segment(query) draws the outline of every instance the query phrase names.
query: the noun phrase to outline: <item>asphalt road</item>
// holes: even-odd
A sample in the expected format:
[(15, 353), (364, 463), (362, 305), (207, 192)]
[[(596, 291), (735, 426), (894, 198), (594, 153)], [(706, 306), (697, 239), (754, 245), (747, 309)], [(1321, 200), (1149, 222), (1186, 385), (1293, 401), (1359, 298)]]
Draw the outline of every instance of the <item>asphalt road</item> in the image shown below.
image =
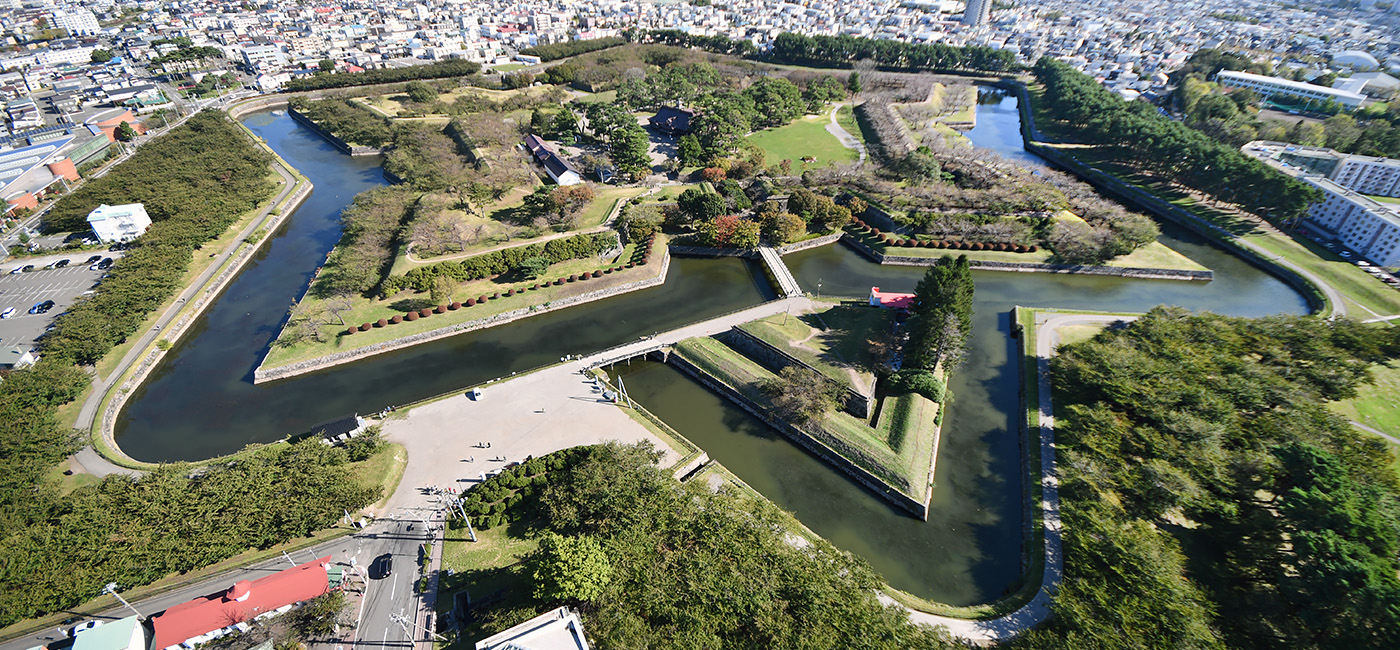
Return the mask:
[[(416, 614), (422, 600), (415, 590), (418, 557), (422, 543), (427, 539), (427, 532), (420, 521), (382, 519), (355, 535), (332, 540), (291, 554), (291, 559), (300, 565), (330, 554), (333, 563), (349, 568), (351, 561), (367, 567), (374, 558), (387, 553), (393, 556), (393, 576), (365, 581), (355, 578), (346, 583), (351, 606), (344, 616), (361, 620), (355, 645), (366, 648), (411, 647), (413, 639), (391, 617), (400, 613), (411, 620), (420, 619)], [(237, 569), (163, 595), (131, 603), (143, 616), (151, 617), (171, 607), (199, 597), (224, 592), (236, 582), (245, 579), (254, 580), (293, 566), (287, 558), (280, 557)], [(40, 633), (0, 642), (0, 650), (23, 650), (63, 640), (56, 629), (50, 628)], [(131, 615), (131, 611), (119, 606), (92, 618), (110, 622)], [(345, 635), (353, 634), (355, 630), (347, 629)], [(345, 646), (348, 639), (335, 643)]]
[[(84, 292), (93, 288), (104, 271), (90, 271), (86, 260), (96, 254), (118, 260), (120, 253), (104, 251), (84, 251), (33, 258), (17, 259), (0, 266), (0, 312), (12, 306), (17, 310), (11, 318), (0, 320), (0, 363), (12, 363), (17, 356), (30, 349), (56, 316), (62, 313)], [(44, 300), (55, 300), (55, 306), (45, 314), (27, 314), (31, 307)], [(63, 268), (46, 270), (41, 267), (60, 259), (70, 259), (70, 265)], [(18, 274), (10, 273), (13, 269), (25, 265), (35, 265), (35, 271)]]

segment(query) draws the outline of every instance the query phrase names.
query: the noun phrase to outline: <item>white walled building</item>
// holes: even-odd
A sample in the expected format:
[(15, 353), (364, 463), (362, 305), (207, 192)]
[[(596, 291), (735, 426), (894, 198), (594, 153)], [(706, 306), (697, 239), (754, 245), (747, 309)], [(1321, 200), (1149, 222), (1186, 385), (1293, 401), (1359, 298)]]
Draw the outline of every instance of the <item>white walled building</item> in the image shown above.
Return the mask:
[(1380, 266), (1389, 267), (1400, 266), (1400, 216), (1392, 207), (1345, 188), (1325, 178), (1302, 177), (1304, 181), (1324, 191), (1327, 198), (1309, 208), (1309, 218), (1315, 225), (1333, 234), (1344, 244)]
[(1222, 70), (1215, 80), (1225, 87), (1247, 89), (1258, 93), (1264, 97), (1284, 96), (1296, 99), (1324, 102), (1330, 99), (1347, 108), (1358, 108), (1367, 97), (1363, 94), (1279, 78), (1244, 72)]
[(142, 203), (115, 206), (101, 205), (88, 215), (87, 221), (100, 241), (104, 243), (124, 242), (132, 240), (143, 234), (151, 226), (151, 221)]
[(102, 29), (94, 13), (87, 9), (79, 7), (70, 9), (54, 9), (51, 13), (53, 25), (58, 28), (67, 30), (70, 35), (76, 36), (81, 35), (86, 36), (97, 35)]

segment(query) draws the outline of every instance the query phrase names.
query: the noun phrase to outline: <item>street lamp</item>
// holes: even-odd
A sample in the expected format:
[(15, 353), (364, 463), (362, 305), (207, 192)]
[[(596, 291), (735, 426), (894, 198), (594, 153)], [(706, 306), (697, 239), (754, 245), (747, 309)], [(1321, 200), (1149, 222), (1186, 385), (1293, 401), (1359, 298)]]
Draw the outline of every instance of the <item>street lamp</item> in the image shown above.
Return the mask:
[(145, 621), (145, 617), (137, 610), (125, 599), (116, 591), (117, 585), (114, 581), (105, 585), (103, 590), (112, 595), (119, 600), (122, 604), (133, 612), (139, 620)]

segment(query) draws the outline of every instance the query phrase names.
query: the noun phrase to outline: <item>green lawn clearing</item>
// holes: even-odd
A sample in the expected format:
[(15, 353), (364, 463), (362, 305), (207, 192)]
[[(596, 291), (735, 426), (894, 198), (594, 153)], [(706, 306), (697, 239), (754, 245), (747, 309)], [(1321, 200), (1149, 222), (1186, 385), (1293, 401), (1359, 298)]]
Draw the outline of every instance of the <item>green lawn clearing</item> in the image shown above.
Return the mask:
[(865, 132), (859, 125), (859, 121), (855, 118), (852, 105), (843, 105), (837, 110), (836, 119), (838, 124), (858, 140), (864, 144), (874, 137)]
[[(965, 255), (972, 261), (1006, 262), (1011, 263), (1054, 263), (1052, 259), (1053, 253), (1047, 249), (1041, 248), (1034, 252), (1020, 253), (1005, 251), (978, 251), (890, 246), (881, 239), (866, 233), (857, 233), (848, 229), (848, 234), (852, 234), (873, 249), (888, 255), (936, 259), (945, 255)], [(1197, 271), (1208, 269), (1186, 256), (1158, 242), (1152, 242), (1132, 252), (1104, 262), (1102, 266)]]
[(614, 90), (610, 90), (598, 93), (580, 93), (573, 101), (577, 103), (613, 103), (616, 99), (618, 93)]
[[(858, 159), (858, 152), (846, 148), (825, 128), (830, 122), (830, 115), (824, 114), (804, 117), (784, 126), (755, 133), (747, 137), (748, 142), (764, 150), (766, 163), (770, 165), (777, 164), (784, 159), (792, 161), (793, 172), (797, 173), (810, 168), (824, 167), (831, 163), (846, 163)], [(804, 156), (816, 159), (810, 163), (803, 163)]]
[(874, 388), (876, 366), (880, 359), (874, 340), (890, 330), (893, 311), (862, 305), (836, 304), (817, 311), (805, 310), (799, 313), (780, 314), (742, 324), (739, 328), (819, 370), (823, 374), (864, 394), (869, 394)]

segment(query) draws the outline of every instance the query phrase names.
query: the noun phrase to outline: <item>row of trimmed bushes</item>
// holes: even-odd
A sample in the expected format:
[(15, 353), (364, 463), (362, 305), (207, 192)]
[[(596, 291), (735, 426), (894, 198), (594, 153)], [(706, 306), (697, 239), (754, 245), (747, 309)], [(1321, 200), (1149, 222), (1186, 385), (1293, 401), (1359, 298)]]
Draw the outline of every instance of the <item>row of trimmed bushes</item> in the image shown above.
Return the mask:
[[(518, 507), (520, 503), (548, 485), (551, 472), (577, 464), (594, 451), (591, 447), (575, 447), (528, 460), (524, 463), (508, 469), (471, 489), (462, 498), (462, 507), (477, 530), (487, 530), (503, 524), (521, 519), (530, 514), (526, 508)], [(454, 529), (464, 528), (466, 523), (454, 517), (448, 525)]]
[(506, 273), (519, 267), (524, 260), (535, 257), (543, 257), (552, 264), (573, 259), (584, 259), (618, 247), (620, 243), (616, 232), (609, 231), (601, 233), (582, 234), (535, 244), (497, 250), (459, 260), (446, 261), (418, 267), (401, 276), (390, 276), (384, 280), (384, 295), (391, 295), (405, 289), (412, 289), (419, 292), (429, 291), (435, 278), (442, 276), (449, 277), (459, 282), (465, 282)]
[(513, 296), (551, 285), (557, 286), (599, 277), (648, 264), (654, 239), (640, 248), (641, 254), (637, 261), (598, 270), (558, 278), (552, 281), (544, 281), (521, 287), (468, 299), (464, 302), (455, 301), (449, 304), (413, 311), (387, 319), (380, 319), (374, 323), (367, 322), (357, 326), (350, 326), (343, 335), (352, 335), (358, 332), (364, 332), (374, 328), (381, 328), (407, 321), (411, 322), (422, 318), (483, 304), (490, 300)]
[(1029, 245), (1006, 242), (976, 242), (941, 240), (925, 240), (891, 237), (887, 237), (885, 232), (857, 218), (850, 227), (858, 232), (869, 234), (882, 240), (885, 245), (895, 247), (918, 248), (928, 248), (977, 251), (1002, 251), (1020, 253), (1033, 253), (1038, 251), (1039, 247), (1033, 243)]

